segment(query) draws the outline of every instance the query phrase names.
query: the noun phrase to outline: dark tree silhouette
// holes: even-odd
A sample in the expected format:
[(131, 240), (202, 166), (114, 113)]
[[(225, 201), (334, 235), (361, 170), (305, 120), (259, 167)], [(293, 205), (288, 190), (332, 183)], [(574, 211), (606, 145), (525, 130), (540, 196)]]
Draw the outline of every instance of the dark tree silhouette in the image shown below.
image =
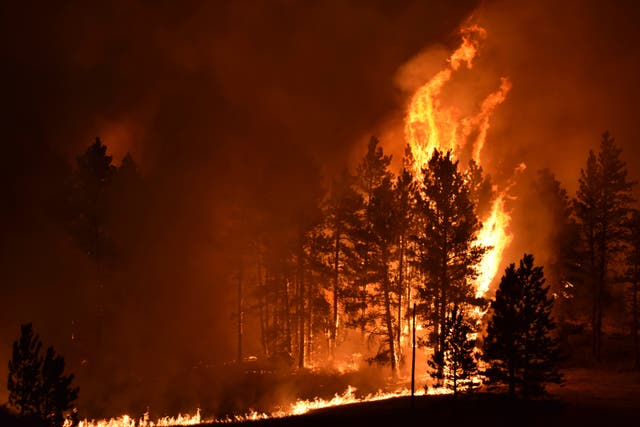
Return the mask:
[(434, 353), (428, 364), (432, 369), (432, 374), (435, 378), (439, 378), (441, 366), (446, 366), (447, 368), (444, 373), (444, 384), (453, 391), (454, 397), (458, 392), (458, 390), (462, 388), (469, 392), (473, 387), (473, 376), (477, 374), (477, 360), (475, 346), (475, 339), (471, 339), (470, 335), (474, 332), (474, 328), (470, 321), (465, 317), (464, 312), (455, 306), (447, 317), (444, 330), (446, 334), (445, 341), (445, 347), (442, 352)]
[(371, 270), (371, 278), (375, 286), (369, 292), (374, 305), (381, 309), (375, 310), (370, 310), (374, 319), (379, 320), (382, 325), (382, 333), (384, 337), (385, 347), (378, 355), (385, 355), (384, 359), (389, 361), (393, 375), (397, 374), (398, 349), (395, 337), (396, 330), (395, 326), (396, 320), (394, 314), (395, 295), (399, 295), (400, 289), (393, 284), (391, 270), (392, 252), (398, 231), (398, 214), (390, 175), (385, 177), (374, 190), (372, 199), (369, 207), (370, 211), (369, 215), (371, 222), (370, 236)]
[(102, 144), (100, 138), (96, 138), (95, 142), (78, 158), (73, 180), (73, 187), (71, 195), (71, 204), (72, 214), (71, 229), (80, 245), (91, 259), (98, 263), (104, 262), (106, 256), (110, 253), (112, 245), (110, 236), (106, 232), (108, 191), (117, 168), (112, 163), (112, 157), (106, 155), (107, 146)]
[(332, 320), (330, 330), (330, 354), (332, 358), (336, 343), (339, 320), (339, 302), (344, 298), (343, 283), (352, 281), (356, 267), (357, 258), (354, 249), (356, 242), (356, 235), (361, 220), (359, 215), (363, 206), (362, 196), (354, 189), (355, 178), (345, 169), (337, 180), (333, 181), (325, 206), (324, 213), (326, 223), (332, 239), (332, 252), (329, 256), (332, 270)]
[[(416, 191), (417, 186), (413, 175), (414, 161), (411, 148), (408, 144), (405, 148), (402, 168), (395, 181), (394, 189), (395, 199), (395, 209), (397, 217), (396, 244), (395, 257), (397, 264), (396, 284), (398, 293), (397, 340), (398, 357), (403, 358), (400, 353), (402, 350), (401, 341), (403, 329), (402, 319), (410, 313), (411, 301), (411, 289), (408, 272), (408, 256), (412, 249), (410, 239), (413, 229), (415, 215)], [(402, 312), (403, 304), (403, 297), (406, 308), (404, 317)]]
[(507, 384), (510, 396), (514, 397), (518, 390), (525, 396), (544, 393), (544, 384), (549, 383), (558, 383), (563, 380), (556, 365), (559, 359), (558, 340), (550, 335), (556, 326), (551, 316), (553, 301), (548, 294), (549, 287), (545, 285), (545, 281), (542, 267), (538, 266), (534, 267), (533, 255), (525, 254), (517, 269), (513, 263), (506, 269), (490, 308), (490, 318), (484, 343), (483, 359), (490, 365), (485, 372), (490, 384)]
[(630, 297), (631, 301), (630, 305), (631, 317), (631, 331), (634, 353), (634, 365), (635, 369), (640, 369), (640, 344), (639, 329), (640, 303), (638, 299), (640, 290), (640, 211), (634, 210), (629, 223), (629, 250), (627, 254), (627, 264), (626, 279), (630, 282), (631, 288)]
[(586, 169), (582, 169), (576, 198), (574, 202), (576, 215), (581, 231), (586, 263), (584, 270), (585, 283), (589, 285), (592, 304), (591, 310), (592, 350), (597, 361), (601, 361), (601, 352), (603, 305), (607, 298), (612, 273), (611, 267), (614, 256), (621, 250), (626, 230), (624, 225), (629, 214), (630, 204), (633, 200), (631, 190), (635, 183), (628, 181), (626, 164), (620, 158), (621, 150), (606, 131), (602, 136), (599, 153), (596, 155), (593, 151), (589, 152)]
[(15, 408), (21, 416), (38, 414), (39, 408), (38, 406), (39, 392), (41, 380), (42, 358), (40, 352), (42, 345), (38, 335), (33, 332), (32, 323), (21, 325), (19, 339), (13, 343), (13, 349), (12, 358), (9, 362), (9, 368), (8, 383), (7, 387), (9, 395), (9, 404)]
[(12, 358), (9, 363), (8, 389), (9, 395), (9, 404), (17, 410), (20, 416), (37, 419), (52, 427), (61, 427), (67, 416), (73, 417), (75, 413), (71, 412), (73, 403), (78, 396), (79, 388), (70, 386), (74, 378), (73, 374), (64, 375), (65, 362), (61, 356), (57, 355), (53, 347), (48, 347), (44, 359), (40, 354), (42, 344), (38, 335), (33, 332), (32, 323), (21, 325), (21, 333), (19, 339), (14, 342)]
[(50, 426), (55, 427), (62, 426), (66, 415), (75, 416), (76, 412), (70, 412), (73, 408), (73, 403), (77, 397), (79, 392), (79, 388), (70, 386), (75, 376), (72, 374), (64, 375), (65, 363), (63, 358), (57, 354), (52, 347), (48, 347), (42, 367), (42, 380), (41, 391), (40, 414)]
[(356, 177), (357, 186), (364, 201), (363, 209), (357, 240), (354, 248), (358, 258), (358, 268), (356, 272), (356, 280), (348, 290), (350, 298), (345, 304), (345, 309), (348, 313), (350, 325), (359, 328), (364, 335), (373, 321), (367, 309), (368, 304), (369, 286), (377, 280), (379, 273), (373, 265), (374, 261), (375, 239), (373, 232), (373, 221), (374, 209), (372, 204), (376, 189), (382, 185), (385, 179), (389, 179), (392, 175), (388, 168), (392, 158), (384, 154), (377, 138), (373, 135), (369, 142), (367, 151), (357, 168)]
[[(464, 176), (458, 169), (458, 162), (452, 160), (450, 151), (443, 155), (435, 149), (427, 168), (423, 170), (424, 176), (418, 203), (418, 210), (422, 227), (415, 239), (419, 253), (418, 266), (424, 275), (426, 281), (417, 289), (423, 314), (433, 324), (433, 333), (431, 339), (436, 355), (436, 361), (444, 361), (443, 351), (446, 347), (446, 317), (453, 307), (476, 303), (471, 280), (478, 276), (475, 268), (487, 248), (473, 244), (481, 227), (471, 198), (468, 184)], [(436, 378), (443, 379), (444, 365), (440, 362)]]

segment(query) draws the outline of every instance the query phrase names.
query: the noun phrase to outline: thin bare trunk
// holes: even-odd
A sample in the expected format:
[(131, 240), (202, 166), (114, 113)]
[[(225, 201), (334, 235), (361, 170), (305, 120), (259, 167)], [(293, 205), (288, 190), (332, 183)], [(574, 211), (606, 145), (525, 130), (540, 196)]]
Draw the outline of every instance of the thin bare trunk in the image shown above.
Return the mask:
[(305, 295), (304, 272), (304, 251), (301, 241), (298, 256), (298, 275), (299, 293), (298, 297), (299, 302), (298, 315), (299, 353), (298, 368), (300, 369), (304, 368), (305, 348), (305, 312), (304, 314), (305, 306)]
[(243, 355), (243, 350), (242, 346), (243, 342), (243, 276), (242, 265), (238, 271), (237, 284), (237, 326), (237, 362), (238, 364), (242, 363)]
[(385, 319), (387, 331), (387, 336), (390, 349), (390, 357), (392, 374), (395, 378), (397, 375), (397, 358), (396, 354), (392, 315), (391, 308), (390, 287), (388, 271), (388, 256), (383, 256), (384, 269), (383, 288), (385, 307)]
[(338, 309), (339, 287), (339, 270), (340, 248), (340, 231), (337, 227), (335, 232), (334, 261), (333, 294), (333, 319), (331, 327), (330, 352), (330, 358), (333, 359), (335, 355), (335, 350), (338, 325)]
[(633, 285), (633, 300), (632, 304), (633, 308), (633, 323), (632, 330), (634, 347), (635, 363), (635, 369), (640, 369), (640, 348), (638, 332), (639, 326), (638, 299), (638, 288), (639, 284), (637, 279), (638, 275), (638, 272), (636, 272), (636, 279)]

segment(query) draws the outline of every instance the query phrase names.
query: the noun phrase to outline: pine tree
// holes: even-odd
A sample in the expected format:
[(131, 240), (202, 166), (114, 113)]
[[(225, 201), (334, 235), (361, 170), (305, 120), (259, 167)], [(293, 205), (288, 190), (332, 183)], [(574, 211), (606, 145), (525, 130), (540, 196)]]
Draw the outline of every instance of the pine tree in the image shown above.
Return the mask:
[(489, 366), (485, 373), (490, 383), (497, 384), (507, 384), (510, 396), (514, 397), (519, 390), (525, 397), (543, 393), (545, 383), (559, 383), (563, 379), (556, 366), (559, 360), (558, 340), (550, 336), (556, 326), (551, 316), (553, 301), (548, 294), (549, 287), (545, 285), (545, 281), (542, 267), (538, 266), (534, 267), (533, 255), (525, 254), (517, 269), (513, 263), (506, 269), (494, 299), (491, 303), (490, 316), (483, 348), (483, 358)]
[[(443, 379), (445, 386), (452, 390), (455, 396), (462, 387), (467, 391), (471, 390), (474, 385), (472, 379), (477, 373), (477, 360), (475, 346), (476, 340), (469, 337), (474, 331), (473, 326), (458, 306), (454, 306), (446, 320), (444, 329), (446, 334), (445, 341), (445, 348), (439, 352), (433, 354), (431, 359), (428, 363), (432, 370), (431, 374), (437, 379)], [(441, 365), (445, 367), (442, 378), (440, 378), (440, 369)]]
[(77, 397), (79, 392), (79, 388), (70, 386), (75, 376), (72, 374), (64, 375), (65, 364), (64, 360), (61, 356), (57, 355), (53, 347), (48, 347), (42, 367), (42, 381), (40, 411), (41, 416), (51, 427), (58, 427), (62, 426), (65, 419), (65, 415), (69, 414), (74, 401)]
[(396, 374), (398, 355), (398, 348), (395, 338), (396, 330), (395, 325), (396, 321), (393, 308), (396, 303), (396, 297), (400, 292), (398, 287), (393, 285), (391, 270), (392, 252), (398, 231), (398, 214), (390, 175), (386, 176), (375, 190), (369, 207), (370, 211), (369, 216), (371, 221), (370, 238), (371, 267), (372, 273), (371, 279), (375, 285), (370, 291), (371, 297), (377, 307), (382, 306), (381, 310), (371, 310), (373, 318), (381, 321), (385, 345), (384, 351), (391, 366), (392, 374)]
[(338, 327), (340, 323), (339, 314), (339, 302), (343, 302), (346, 296), (346, 284), (352, 282), (357, 266), (357, 258), (354, 247), (357, 243), (357, 232), (360, 227), (361, 221), (360, 214), (363, 208), (363, 198), (355, 189), (355, 178), (345, 169), (339, 177), (332, 182), (330, 193), (325, 204), (324, 215), (327, 229), (331, 236), (332, 248), (328, 258), (332, 268), (332, 320), (330, 328), (330, 357), (333, 357), (337, 339)]
[(397, 263), (397, 270), (396, 279), (398, 294), (397, 335), (397, 347), (398, 355), (401, 359), (402, 344), (401, 340), (403, 330), (402, 321), (404, 317), (402, 313), (403, 303), (406, 307), (405, 313), (409, 314), (411, 305), (411, 287), (408, 275), (409, 269), (408, 257), (412, 249), (410, 239), (413, 229), (416, 199), (416, 190), (417, 186), (413, 176), (414, 161), (410, 146), (406, 145), (405, 150), (402, 169), (396, 179), (394, 187), (395, 203), (395, 209), (397, 217), (397, 230), (395, 256)]
[[(452, 160), (450, 152), (443, 154), (435, 150), (427, 168), (423, 170), (424, 176), (418, 202), (418, 213), (422, 228), (415, 237), (418, 254), (418, 266), (426, 280), (418, 289), (418, 295), (423, 314), (434, 328), (430, 338), (435, 352), (443, 363), (442, 353), (446, 347), (446, 317), (453, 307), (476, 303), (471, 281), (478, 275), (475, 269), (486, 249), (474, 243), (481, 226), (476, 214), (474, 205), (471, 199), (469, 186), (463, 174), (458, 169), (458, 162)], [(437, 378), (442, 380), (444, 372), (444, 364), (439, 364)]]
[(52, 427), (61, 427), (66, 417), (71, 416), (70, 412), (74, 401), (78, 397), (79, 388), (71, 386), (74, 375), (64, 375), (65, 362), (63, 358), (55, 353), (54, 347), (48, 347), (44, 359), (40, 354), (42, 344), (38, 335), (33, 332), (32, 323), (21, 325), (21, 333), (19, 339), (14, 342), (12, 358), (9, 363), (8, 389), (9, 395), (9, 404), (16, 408), (20, 416), (25, 416), (37, 419)]
[(630, 297), (631, 301), (630, 305), (631, 319), (631, 333), (634, 352), (634, 369), (640, 369), (640, 339), (639, 335), (640, 319), (640, 303), (639, 299), (640, 287), (640, 211), (634, 210), (629, 223), (629, 248), (626, 259), (627, 268), (626, 273), (626, 278), (630, 283), (631, 288)]
[(574, 202), (576, 215), (581, 231), (587, 265), (584, 271), (585, 282), (589, 283), (592, 303), (591, 312), (592, 340), (592, 349), (596, 360), (600, 361), (601, 355), (603, 304), (609, 292), (608, 288), (612, 273), (612, 262), (616, 254), (620, 252), (626, 231), (624, 225), (629, 214), (629, 207), (632, 201), (631, 191), (636, 182), (628, 182), (626, 164), (620, 159), (621, 151), (609, 133), (605, 132), (602, 137), (599, 151), (597, 155), (592, 151), (589, 152), (586, 169), (581, 170), (581, 176), (579, 180), (579, 188)]
[(373, 231), (373, 220), (374, 210), (372, 206), (375, 191), (382, 185), (385, 180), (391, 178), (391, 173), (388, 169), (391, 161), (391, 156), (385, 155), (378, 139), (374, 135), (370, 140), (365, 155), (357, 168), (356, 177), (357, 187), (363, 199), (363, 208), (356, 240), (354, 247), (358, 262), (358, 267), (355, 273), (356, 279), (349, 291), (350, 295), (349, 301), (345, 305), (345, 309), (350, 316), (350, 325), (360, 328), (363, 336), (374, 320), (367, 309), (368, 303), (369, 285), (374, 283), (379, 273), (373, 266), (375, 245)]
[(12, 358), (9, 362), (9, 372), (7, 389), (9, 394), (9, 404), (15, 408), (21, 416), (38, 414), (39, 410), (38, 401), (38, 394), (41, 387), (41, 381), (42, 357), (40, 353), (42, 345), (38, 335), (33, 332), (32, 323), (21, 325), (21, 330), (19, 339), (13, 343), (13, 349)]

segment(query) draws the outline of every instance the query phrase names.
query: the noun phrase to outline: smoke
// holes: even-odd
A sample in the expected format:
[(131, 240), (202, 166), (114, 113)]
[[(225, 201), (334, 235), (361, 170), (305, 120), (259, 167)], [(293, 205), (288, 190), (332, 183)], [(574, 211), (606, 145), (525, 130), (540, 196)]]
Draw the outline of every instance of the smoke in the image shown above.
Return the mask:
[[(150, 2), (142, 0), (89, 4), (74, 1), (51, 4), (24, 2), (0, 5), (3, 57), (2, 78), (10, 83), (3, 94), (3, 167), (0, 172), (1, 220), (0, 361), (7, 360), (20, 323), (33, 321), (45, 344), (54, 344), (81, 386), (80, 403), (85, 414), (106, 415), (159, 402), (166, 408), (179, 404), (189, 389), (187, 371), (195, 366), (220, 366), (234, 356), (233, 293), (228, 276), (234, 238), (223, 233), (238, 204), (248, 210), (269, 211), (276, 232), (287, 232), (287, 213), (305, 204), (319, 168), (326, 179), (346, 165), (360, 148), (360, 139), (378, 131), (387, 117), (401, 117), (404, 99), (392, 83), (396, 68), (425, 46), (448, 41), (463, 18), (477, 5), (473, 0), (452, 6), (415, 0), (398, 5), (382, 1), (274, 2)], [(102, 383), (94, 383), (96, 364), (78, 342), (86, 338), (88, 328), (77, 319), (90, 318), (96, 306), (87, 302), (95, 283), (96, 269), (61, 226), (55, 213), (76, 158), (92, 143), (100, 135), (117, 166), (126, 152), (131, 152), (145, 180), (149, 197), (120, 207), (119, 222), (130, 227), (129, 212), (145, 212), (132, 258), (109, 279), (102, 363), (110, 368)], [(6, 399), (5, 383), (0, 380), (0, 402)], [(6, 377), (6, 363), (0, 363), (0, 378)]]
[[(539, 169), (549, 169), (572, 197), (575, 193), (579, 176), (590, 149), (597, 150), (602, 132), (609, 130), (623, 150), (622, 157), (628, 164), (630, 179), (637, 179), (640, 153), (636, 142), (640, 136), (640, 130), (634, 124), (640, 92), (637, 81), (640, 64), (639, 31), (636, 24), (640, 14), (640, 7), (632, 1), (609, 4), (593, 1), (533, 2), (484, 1), (469, 17), (466, 24), (478, 24), (487, 31), (472, 69), (457, 71), (443, 90), (441, 98), (444, 105), (454, 105), (461, 117), (479, 110), (481, 101), (499, 86), (502, 77), (508, 78), (512, 86), (503, 104), (497, 106), (491, 118), (486, 142), (481, 156), (483, 168), (501, 189), (510, 188), (507, 208), (513, 212), (510, 231), (514, 237), (504, 257), (500, 272), (508, 263), (518, 261), (524, 252), (535, 253), (537, 263), (546, 264), (550, 259), (550, 241), (557, 225), (548, 205), (551, 201), (533, 192)], [(406, 95), (407, 101), (417, 88), (441, 70), (451, 49), (440, 44), (426, 47), (399, 67), (394, 82)], [(397, 157), (401, 155), (402, 140), (401, 121), (396, 121), (386, 133), (397, 138), (387, 145)], [(527, 167), (525, 171), (514, 175), (514, 170), (523, 162)]]
[[(632, 178), (637, 178), (640, 130), (635, 124), (640, 87), (637, 83), (640, 60), (637, 2), (482, 2), (422, 2), (349, 1), (305, 2), (150, 2), (142, 0), (91, 4), (80, 2), (3, 4), (0, 8), (4, 82), (10, 82), (3, 93), (3, 166), (0, 170), (1, 222), (0, 361), (7, 360), (20, 323), (32, 321), (46, 344), (53, 344), (79, 378), (83, 409), (102, 415), (155, 402), (168, 408), (181, 403), (177, 395), (196, 388), (184, 372), (196, 366), (220, 366), (234, 356), (233, 293), (228, 274), (234, 240), (223, 232), (237, 204), (251, 211), (269, 211), (276, 232), (287, 232), (287, 213), (305, 204), (321, 170), (325, 179), (360, 157), (369, 136), (376, 133), (397, 162), (402, 156), (404, 111), (414, 89), (439, 70), (451, 49), (459, 43), (458, 27), (468, 17), (488, 30), (472, 69), (460, 71), (442, 96), (473, 112), (481, 99), (498, 88), (501, 77), (508, 77), (513, 86), (504, 103), (495, 108), (483, 153), (483, 166), (504, 187), (522, 161), (528, 165), (511, 191), (521, 211), (531, 216), (513, 220), (514, 241), (504, 263), (518, 259), (524, 250), (544, 254), (549, 225), (529, 197), (529, 182), (538, 169), (549, 167), (572, 195), (589, 148), (597, 148), (600, 134), (608, 128), (622, 147)], [(109, 300), (109, 349), (104, 355), (113, 371), (108, 385), (91, 384), (82, 352), (69, 340), (77, 315), (91, 311), (84, 298), (94, 279), (95, 268), (64, 231), (51, 213), (75, 159), (100, 135), (117, 165), (127, 151), (136, 159), (151, 195), (137, 206), (123, 207), (122, 223), (128, 210), (142, 209), (146, 215), (134, 261), (112, 277), (112, 285), (123, 291)], [(6, 400), (5, 382), (0, 381), (0, 402)], [(0, 378), (6, 377), (6, 363), (0, 363)], [(516, 224), (527, 223), (527, 234)]]

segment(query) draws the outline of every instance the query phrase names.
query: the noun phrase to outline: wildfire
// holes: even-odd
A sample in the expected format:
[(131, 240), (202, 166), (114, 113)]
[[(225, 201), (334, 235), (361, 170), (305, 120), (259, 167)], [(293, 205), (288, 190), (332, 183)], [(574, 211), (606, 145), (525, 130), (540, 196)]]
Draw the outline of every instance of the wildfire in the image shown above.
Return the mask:
[[(441, 90), (461, 66), (466, 65), (467, 69), (471, 69), (478, 50), (480, 41), (486, 37), (486, 31), (477, 25), (462, 29), (462, 43), (450, 56), (447, 66), (416, 91), (411, 100), (405, 121), (405, 134), (415, 160), (414, 169), (416, 176), (420, 177), (434, 150), (449, 151), (454, 155), (469, 144), (472, 158), (481, 165), (481, 154), (490, 124), (490, 119), (496, 107), (504, 101), (511, 87), (510, 81), (506, 78), (502, 78), (499, 88), (490, 94), (481, 102), (479, 111), (473, 115), (463, 117), (455, 107), (443, 105), (440, 98)], [(483, 258), (478, 270), (479, 276), (476, 281), (476, 297), (483, 297), (498, 270), (503, 251), (512, 237), (505, 231), (511, 219), (504, 206), (504, 191), (494, 201), (489, 217), (483, 219), (483, 227), (478, 236), (478, 243), (490, 248)]]
[[(269, 413), (263, 413), (251, 411), (243, 415), (239, 415), (218, 419), (214, 418), (206, 419), (201, 417), (199, 408), (194, 415), (179, 415), (175, 417), (164, 417), (152, 422), (148, 413), (137, 420), (127, 415), (115, 418), (99, 420), (84, 420), (79, 422), (79, 427), (149, 427), (194, 425), (206, 423), (226, 423), (252, 421), (270, 418), (280, 418), (297, 415), (302, 415), (314, 410), (350, 404), (384, 400), (411, 395), (410, 389), (405, 388), (390, 392), (384, 392), (380, 391), (360, 397), (356, 395), (357, 388), (348, 386), (344, 393), (335, 395), (332, 399), (317, 398), (310, 400), (298, 400), (285, 409), (278, 409)], [(450, 394), (450, 390), (442, 388), (429, 388), (428, 390), (420, 389), (416, 391), (415, 395), (423, 395)], [(68, 419), (63, 426), (70, 427), (72, 424)]]
[[(486, 35), (486, 31), (478, 26), (471, 26), (462, 30), (462, 43), (451, 55), (445, 68), (438, 72), (413, 95), (407, 114), (405, 125), (405, 134), (412, 151), (416, 176), (422, 176), (422, 169), (427, 163), (434, 150), (451, 151), (454, 156), (470, 143), (468, 153), (480, 165), (482, 151), (490, 124), (490, 119), (496, 107), (504, 101), (511, 87), (510, 80), (502, 78), (499, 88), (487, 96), (480, 104), (477, 114), (463, 117), (454, 106), (443, 105), (440, 98), (441, 90), (452, 78), (455, 72), (464, 66), (471, 70), (481, 41)], [(288, 407), (267, 413), (252, 411), (245, 414), (219, 419), (202, 419), (199, 409), (194, 415), (179, 415), (175, 417), (165, 417), (151, 422), (148, 413), (137, 420), (127, 415), (106, 420), (84, 420), (79, 423), (79, 427), (144, 427), (190, 425), (205, 423), (226, 423), (285, 417), (304, 414), (310, 411), (335, 406), (388, 399), (411, 395), (411, 390), (404, 388), (389, 392), (379, 392), (358, 397), (355, 387), (349, 386), (345, 392), (328, 399), (297, 400)], [(511, 218), (504, 208), (506, 189), (495, 198), (489, 215), (483, 219), (483, 225), (476, 242), (490, 248), (481, 261), (476, 282), (476, 297), (484, 297), (499, 268), (503, 251), (512, 238), (506, 231)], [(452, 393), (446, 388), (418, 389), (416, 395)], [(64, 425), (68, 427), (72, 424), (68, 422)]]

